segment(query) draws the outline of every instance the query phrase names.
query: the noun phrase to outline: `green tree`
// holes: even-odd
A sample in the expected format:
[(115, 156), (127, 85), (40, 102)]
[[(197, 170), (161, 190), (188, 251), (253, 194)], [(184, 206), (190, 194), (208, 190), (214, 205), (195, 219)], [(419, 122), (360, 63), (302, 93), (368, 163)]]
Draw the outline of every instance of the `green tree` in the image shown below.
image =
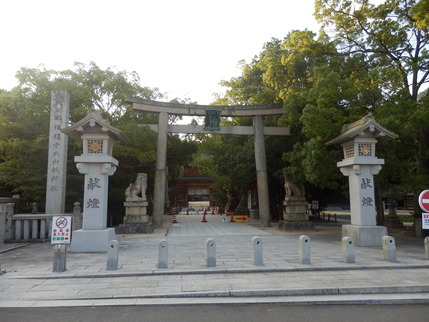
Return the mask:
[[(46, 169), (48, 149), (48, 139), (51, 90), (67, 90), (71, 95), (70, 110), (70, 122), (76, 122), (85, 116), (88, 111), (96, 106), (102, 111), (103, 117), (122, 130), (132, 139), (132, 146), (115, 145), (114, 156), (120, 160), (121, 165), (112, 180), (110, 199), (113, 211), (122, 211), (122, 207), (115, 207), (118, 203), (115, 196), (123, 196), (123, 191), (129, 183), (134, 181), (138, 172), (150, 172), (153, 167), (155, 155), (156, 137), (149, 129), (140, 126), (140, 124), (157, 122), (154, 114), (140, 114), (135, 112), (125, 100), (126, 95), (152, 99), (163, 97), (159, 90), (140, 87), (137, 73), (128, 73), (111, 69), (102, 70), (94, 62), (87, 65), (76, 63), (76, 70), (55, 71), (45, 69), (42, 65), (38, 68), (23, 68), (16, 74), (20, 84), (10, 91), (0, 91), (0, 184), (2, 192), (21, 194), (24, 204), (36, 201), (43, 207), (46, 189)], [(81, 153), (81, 143), (70, 140), (69, 145), (66, 208), (70, 211), (74, 201), (81, 201), (83, 178), (77, 171), (72, 157)]]
[(420, 0), (411, 8), (411, 12), (413, 16), (413, 17), (416, 21), (416, 25), (421, 29), (427, 29), (429, 26), (429, 0)]
[[(368, 75), (358, 71), (366, 65), (356, 57), (348, 59), (339, 55), (330, 57), (326, 53), (335, 53), (335, 46), (325, 38), (315, 39), (315, 33), (308, 31), (292, 31), (283, 41), (273, 40), (264, 46), (264, 51), (248, 65), (244, 69), (242, 77), (223, 83), (234, 89), (227, 91), (227, 95), (236, 95), (240, 88), (250, 93), (246, 79), (252, 70), (257, 70), (258, 77), (253, 83), (260, 82), (259, 88), (264, 88), (271, 93), (271, 102), (283, 102), (285, 113), (278, 121), (279, 125), (289, 126), (291, 130), (291, 137), (286, 139), (285, 150), (291, 150), (284, 156), (289, 163), (286, 173), (301, 181), (307, 181), (322, 187), (337, 187), (334, 180), (327, 180), (328, 177), (337, 177), (332, 173), (337, 171), (326, 171), (326, 168), (321, 169), (319, 164), (331, 164), (326, 160), (332, 160), (332, 154), (324, 148), (324, 142), (329, 138), (339, 134), (342, 124), (350, 119), (356, 118), (366, 111), (367, 104), (375, 104), (378, 95), (375, 89), (363, 84), (368, 80)], [(254, 92), (257, 100), (259, 92)], [(247, 101), (255, 102), (248, 97)], [(251, 88), (257, 87), (252, 84)]]
[(225, 86), (229, 87), (221, 102), (240, 104), (248, 104), (282, 102), (285, 112), (281, 118), (265, 118), (265, 124), (288, 126), (291, 130), (291, 136), (282, 138), (266, 138), (267, 162), (272, 165), (269, 169), (269, 174), (276, 182), (274, 192), (281, 192), (275, 197), (279, 203), (283, 198), (284, 192), (282, 187), (283, 173), (305, 184), (308, 191), (308, 196), (317, 194), (320, 189), (338, 189), (346, 187), (346, 180), (336, 166), (336, 162), (342, 159), (341, 147), (327, 148), (324, 143), (339, 134), (344, 123), (349, 123), (358, 119), (383, 102), (384, 98), (370, 71), (363, 55), (344, 55), (336, 50), (336, 42), (331, 41), (327, 35), (323, 33), (317, 38), (313, 31), (291, 31), (282, 41), (273, 39), (263, 47), (263, 51), (248, 64), (243, 64), (241, 76), (221, 83)]
[[(429, 179), (428, 173), (429, 167), (429, 149), (427, 137), (429, 130), (428, 112), (429, 112), (427, 99), (420, 99), (420, 93), (429, 80), (429, 54), (428, 47), (429, 37), (427, 23), (427, 1), (423, 1), (389, 0), (376, 6), (368, 0), (316, 0), (316, 18), (322, 23), (324, 28), (336, 42), (340, 54), (350, 56), (362, 55), (369, 71), (373, 82), (382, 90), (384, 100), (374, 108), (374, 113), (378, 121), (399, 135), (401, 139), (385, 148), (385, 157), (391, 164), (395, 164), (396, 180), (402, 184), (404, 188), (417, 193)], [(419, 211), (419, 207), (415, 206), (415, 211)]]

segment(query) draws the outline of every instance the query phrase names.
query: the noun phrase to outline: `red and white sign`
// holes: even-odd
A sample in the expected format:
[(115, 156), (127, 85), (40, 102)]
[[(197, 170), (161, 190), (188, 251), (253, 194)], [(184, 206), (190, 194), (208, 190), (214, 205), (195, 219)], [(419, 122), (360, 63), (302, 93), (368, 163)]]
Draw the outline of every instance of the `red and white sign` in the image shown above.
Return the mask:
[(71, 240), (71, 216), (54, 216), (52, 219), (51, 243), (52, 244), (70, 244)]
[(424, 190), (419, 196), (418, 200), (420, 206), (423, 211), (429, 213), (429, 190)]

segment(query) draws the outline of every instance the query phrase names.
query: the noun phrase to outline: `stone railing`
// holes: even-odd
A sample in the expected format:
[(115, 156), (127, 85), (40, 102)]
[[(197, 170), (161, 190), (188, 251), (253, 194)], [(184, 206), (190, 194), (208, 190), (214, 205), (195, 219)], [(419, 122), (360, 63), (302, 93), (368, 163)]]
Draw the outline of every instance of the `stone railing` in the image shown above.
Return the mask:
[(11, 240), (21, 241), (38, 240), (42, 240), (50, 238), (50, 234), (52, 225), (52, 214), (15, 214), (12, 218), (12, 225), (11, 230), (12, 236)]
[(75, 202), (72, 214), (39, 214), (35, 213), (25, 214), (14, 214), (14, 203), (10, 203), (6, 204), (4, 212), (0, 216), (0, 221), (4, 221), (3, 225), (0, 224), (0, 244), (2, 237), (4, 241), (41, 241), (49, 239), (51, 235), (52, 223), (52, 216), (72, 216), (72, 230), (82, 229), (82, 215), (79, 202)]

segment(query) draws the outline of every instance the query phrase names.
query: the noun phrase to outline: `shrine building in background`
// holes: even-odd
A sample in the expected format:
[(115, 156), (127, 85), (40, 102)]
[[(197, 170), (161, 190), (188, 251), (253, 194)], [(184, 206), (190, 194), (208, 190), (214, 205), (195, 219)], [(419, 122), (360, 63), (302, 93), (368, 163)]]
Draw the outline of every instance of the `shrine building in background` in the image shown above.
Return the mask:
[(215, 207), (219, 206), (218, 201), (214, 199), (210, 185), (214, 182), (211, 177), (201, 173), (196, 169), (186, 165), (184, 168), (184, 175), (179, 180), (178, 184), (174, 187), (174, 191), (171, 202), (171, 206), (176, 206), (196, 208), (207, 207)]

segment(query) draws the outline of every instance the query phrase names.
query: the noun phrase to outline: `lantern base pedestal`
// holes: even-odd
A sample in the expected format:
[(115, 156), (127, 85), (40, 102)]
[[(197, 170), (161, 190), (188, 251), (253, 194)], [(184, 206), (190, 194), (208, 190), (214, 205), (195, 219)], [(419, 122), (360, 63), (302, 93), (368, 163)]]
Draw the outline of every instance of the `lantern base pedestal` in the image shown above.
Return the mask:
[(315, 231), (314, 223), (309, 221), (309, 218), (307, 212), (307, 202), (304, 197), (293, 197), (287, 196), (283, 203), (283, 220), (279, 220), (278, 228), (283, 231)]
[(107, 248), (110, 241), (115, 239), (115, 228), (108, 228), (101, 230), (77, 230), (73, 232), (71, 246), (70, 251), (76, 253), (103, 253), (107, 252)]
[(382, 237), (387, 235), (387, 228), (383, 226), (366, 226), (346, 225), (342, 225), (342, 237), (352, 237), (356, 246), (365, 247), (382, 247)]
[(116, 229), (116, 233), (121, 234), (149, 234), (154, 232), (154, 230), (152, 222), (144, 222), (140, 223), (128, 223), (120, 224)]
[(279, 221), (278, 225), (278, 229), (282, 231), (314, 231), (316, 230), (314, 224), (314, 223), (306, 221)]

